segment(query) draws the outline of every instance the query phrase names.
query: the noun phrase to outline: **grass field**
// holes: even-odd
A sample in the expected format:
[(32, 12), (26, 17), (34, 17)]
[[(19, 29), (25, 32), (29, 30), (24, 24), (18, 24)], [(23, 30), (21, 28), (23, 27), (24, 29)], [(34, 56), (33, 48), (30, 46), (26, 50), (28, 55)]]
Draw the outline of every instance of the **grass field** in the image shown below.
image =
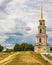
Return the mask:
[(52, 57), (48, 54), (49, 55), (45, 55), (48, 59), (52, 60)]
[(0, 61), (9, 56), (11, 53), (0, 53)]
[[(9, 63), (3, 64), (0, 65), (4, 65), (52, 65), (52, 64), (49, 63), (42, 58), (41, 55), (39, 55), (33, 52), (27, 51), (23, 51), (25, 52), (19, 52), (19, 54), (15, 55), (15, 59), (14, 57), (10, 62), (6, 61)], [(17, 51), (17, 53), (18, 53), (18, 52)]]

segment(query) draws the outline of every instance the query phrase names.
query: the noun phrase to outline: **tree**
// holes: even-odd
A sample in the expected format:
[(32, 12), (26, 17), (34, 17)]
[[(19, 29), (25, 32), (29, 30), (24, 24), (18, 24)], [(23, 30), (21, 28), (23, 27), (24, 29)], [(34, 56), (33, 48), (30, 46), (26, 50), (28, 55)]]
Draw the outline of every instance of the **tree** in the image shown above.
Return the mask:
[(50, 51), (52, 52), (52, 47), (50, 47)]
[(0, 53), (3, 49), (3, 46), (0, 45)]
[(34, 47), (31, 43), (29, 46), (29, 50), (34, 51)]
[(20, 51), (21, 49), (20, 45), (18, 44), (17, 43), (14, 47), (14, 51)]
[(21, 50), (24, 51), (33, 51), (34, 50), (34, 46), (31, 44), (26, 43), (22, 43), (21, 46)]
[(14, 51), (34, 51), (34, 46), (31, 44), (26, 43), (22, 43), (20, 46), (20, 44), (16, 44), (14, 47)]

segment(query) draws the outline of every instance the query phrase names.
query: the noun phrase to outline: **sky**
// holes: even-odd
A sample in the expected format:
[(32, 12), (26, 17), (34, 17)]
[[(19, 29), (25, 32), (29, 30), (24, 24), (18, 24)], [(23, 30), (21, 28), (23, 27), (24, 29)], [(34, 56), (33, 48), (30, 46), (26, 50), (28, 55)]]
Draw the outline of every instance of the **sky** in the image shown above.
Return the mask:
[(44, 18), (45, 22), (47, 28), (46, 28), (48, 36), (48, 43), (52, 45), (52, 0), (0, 0), (0, 44), (5, 47), (9, 48), (13, 48), (16, 43), (20, 43), (19, 44), (26, 42), (24, 43), (29, 43), (34, 45), (36, 42), (36, 35), (38, 32), (38, 28), (40, 17), (40, 11), (41, 3), (43, 3)]

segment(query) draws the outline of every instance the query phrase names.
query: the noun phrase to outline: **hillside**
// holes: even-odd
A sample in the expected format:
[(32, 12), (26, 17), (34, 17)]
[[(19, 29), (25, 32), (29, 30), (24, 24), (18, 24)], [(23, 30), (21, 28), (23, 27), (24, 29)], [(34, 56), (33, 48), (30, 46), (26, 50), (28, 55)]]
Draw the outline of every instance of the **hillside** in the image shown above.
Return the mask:
[[(5, 60), (1, 60), (4, 62), (0, 63), (0, 65), (52, 65), (52, 64), (49, 63), (42, 58), (41, 55), (39, 55), (33, 52), (27, 51), (23, 51), (25, 52), (18, 52), (10, 54), (8, 58), (4, 58), (8, 60), (3, 61)], [(51, 56), (48, 57), (51, 58)], [(47, 57), (47, 56), (46, 55), (46, 57)], [(1, 58), (1, 57), (0, 56), (0, 58)], [(0, 62), (1, 62), (1, 61), (0, 60)]]

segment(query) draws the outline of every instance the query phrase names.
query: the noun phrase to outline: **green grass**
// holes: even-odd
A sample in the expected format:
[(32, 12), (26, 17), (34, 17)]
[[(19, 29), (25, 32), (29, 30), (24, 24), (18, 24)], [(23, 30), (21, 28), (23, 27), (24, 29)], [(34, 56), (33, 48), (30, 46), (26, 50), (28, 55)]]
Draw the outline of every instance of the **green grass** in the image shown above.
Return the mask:
[(0, 53), (0, 61), (9, 56), (11, 54), (9, 53)]
[(15, 63), (10, 63), (6, 65), (40, 65), (42, 64), (36, 63), (31, 63), (19, 62), (13, 62)]
[(49, 59), (52, 60), (52, 58), (49, 54), (47, 55), (43, 55), (45, 56)]
[[(27, 51), (29, 52), (25, 51), (24, 52), (20, 52), (20, 54), (16, 55), (14, 59), (9, 63), (5, 64), (6, 65), (52, 65), (52, 64), (49, 63), (42, 58), (41, 55), (39, 55), (33, 52)], [(37, 62), (35, 60), (36, 58)], [(30, 60), (30, 61), (29, 62), (29, 60)], [(28, 62), (27, 63), (27, 61), (28, 61)]]
[(42, 58), (41, 55), (34, 53), (34, 54), (39, 61), (44, 65), (52, 65), (52, 64), (49, 63)]
[[(23, 56), (24, 57), (26, 56), (27, 57), (26, 53), (27, 54), (31, 53), (29, 52), (30, 53), (22, 52), (18, 55), (16, 55), (15, 59), (11, 62), (5, 65), (42, 65), (39, 63), (35, 63), (35, 60), (33, 64), (33, 62), (26, 62), (22, 61), (21, 57)], [(26, 60), (28, 60), (27, 58)], [(23, 59), (24, 59), (25, 58), (23, 58)]]

